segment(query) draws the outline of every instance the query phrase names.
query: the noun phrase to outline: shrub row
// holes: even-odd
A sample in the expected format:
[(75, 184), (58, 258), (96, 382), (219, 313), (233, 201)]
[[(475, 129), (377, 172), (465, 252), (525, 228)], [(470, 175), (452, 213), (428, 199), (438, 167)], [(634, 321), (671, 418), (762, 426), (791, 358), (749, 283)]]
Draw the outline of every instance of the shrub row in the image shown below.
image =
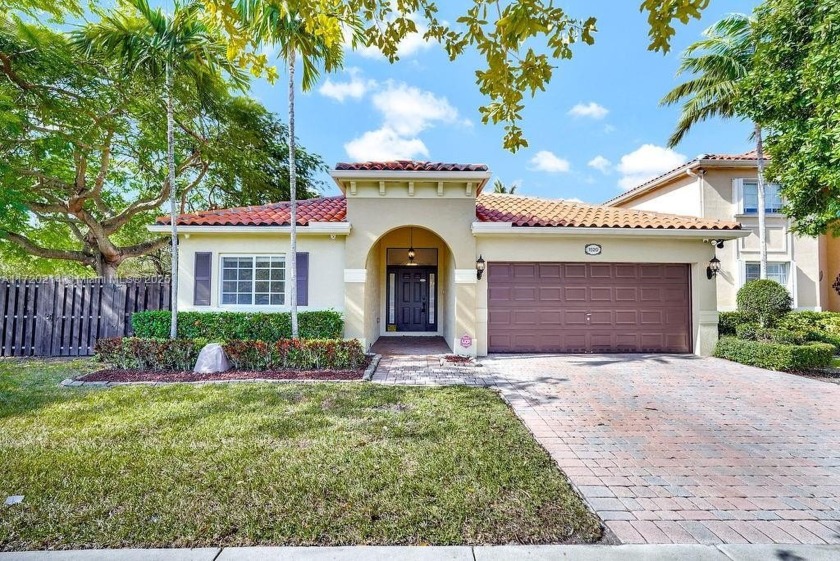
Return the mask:
[[(204, 338), (212, 341), (235, 340), (250, 340), (273, 341), (291, 338), (291, 318), (289, 313), (212, 312), (180, 312), (178, 316), (178, 337), (186, 339)], [(299, 313), (299, 338), (304, 339), (338, 339), (342, 337), (344, 325), (342, 315), (335, 311), (308, 311)], [(171, 311), (144, 311), (133, 313), (131, 320), (135, 336), (145, 338), (168, 338), (170, 329)]]
[[(330, 370), (357, 369), (364, 364), (365, 354), (359, 340), (323, 339), (298, 340), (282, 339), (272, 342), (249, 340), (234, 340), (221, 343), (233, 369), (247, 371), (263, 371), (289, 369), (304, 370)], [(156, 371), (177, 371), (192, 370), (202, 347), (207, 343), (207, 339), (178, 339), (174, 340), (131, 337), (98, 339), (95, 348), (98, 358), (120, 369)]]
[(152, 371), (179, 371), (192, 370), (201, 350), (208, 342), (203, 339), (151, 339), (134, 337), (98, 338), (94, 349), (99, 359), (112, 365), (117, 369)]
[[(825, 312), (799, 311), (789, 313), (783, 316), (778, 322), (779, 329), (794, 333), (798, 336), (804, 335), (804, 340), (832, 344), (835, 348), (835, 352), (840, 353), (840, 312)], [(719, 317), (719, 333), (721, 337), (739, 335), (739, 326), (749, 326), (741, 328), (741, 332), (749, 334), (752, 330), (759, 329), (757, 322), (748, 314), (741, 312), (720, 312)], [(740, 338), (755, 339), (752, 335)], [(783, 332), (782, 337), (786, 336)]]
[(743, 364), (774, 370), (789, 371), (800, 371), (830, 365), (834, 352), (834, 347), (828, 344), (816, 342), (800, 345), (773, 343), (740, 339), (733, 337), (722, 337), (718, 342), (715, 349), (714, 356)]

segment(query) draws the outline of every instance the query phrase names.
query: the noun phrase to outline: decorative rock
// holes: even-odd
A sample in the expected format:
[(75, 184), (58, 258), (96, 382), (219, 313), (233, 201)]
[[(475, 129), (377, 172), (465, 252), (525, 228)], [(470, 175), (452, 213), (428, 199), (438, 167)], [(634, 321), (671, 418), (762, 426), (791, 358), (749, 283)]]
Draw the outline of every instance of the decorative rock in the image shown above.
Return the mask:
[(8, 496), (5, 501), (5, 505), (9, 506), (17, 504), (22, 503), (24, 499), (24, 495), (14, 495), (12, 496)]
[(194, 368), (194, 372), (198, 373), (207, 374), (224, 372), (230, 369), (230, 364), (221, 345), (217, 343), (211, 343), (202, 348)]

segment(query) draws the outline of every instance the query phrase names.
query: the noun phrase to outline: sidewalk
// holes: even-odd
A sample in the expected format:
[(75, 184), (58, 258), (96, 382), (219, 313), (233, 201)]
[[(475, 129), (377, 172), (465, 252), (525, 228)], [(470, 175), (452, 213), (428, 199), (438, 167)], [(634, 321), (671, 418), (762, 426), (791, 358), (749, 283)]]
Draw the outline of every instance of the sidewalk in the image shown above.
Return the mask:
[(279, 561), (606, 561), (835, 561), (840, 558), (840, 546), (798, 545), (631, 545), (612, 546), (581, 545), (555, 546), (366, 547), (259, 547), (237, 548), (90, 550), (0, 553), (0, 561)]

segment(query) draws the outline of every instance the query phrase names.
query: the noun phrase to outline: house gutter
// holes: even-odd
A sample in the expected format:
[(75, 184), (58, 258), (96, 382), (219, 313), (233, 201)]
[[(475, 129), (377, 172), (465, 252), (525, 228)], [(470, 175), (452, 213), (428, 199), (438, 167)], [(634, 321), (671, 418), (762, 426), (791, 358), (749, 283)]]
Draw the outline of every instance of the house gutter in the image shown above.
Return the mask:
[(752, 232), (739, 229), (735, 230), (693, 229), (641, 228), (626, 228), (622, 227), (610, 228), (562, 226), (528, 227), (521, 227), (515, 226), (511, 223), (487, 222), (472, 222), (471, 231), (475, 237), (506, 236), (539, 237), (564, 236), (634, 237), (699, 239), (704, 240), (714, 239), (729, 240), (748, 237)]
[[(211, 225), (203, 226), (178, 225), (179, 233), (215, 233), (238, 234), (270, 233), (291, 234), (291, 226), (246, 226), (224, 225)], [(350, 222), (311, 222), (306, 226), (297, 226), (298, 235), (349, 235), (351, 228)], [(147, 226), (147, 230), (151, 232), (169, 232), (169, 224), (155, 224)]]

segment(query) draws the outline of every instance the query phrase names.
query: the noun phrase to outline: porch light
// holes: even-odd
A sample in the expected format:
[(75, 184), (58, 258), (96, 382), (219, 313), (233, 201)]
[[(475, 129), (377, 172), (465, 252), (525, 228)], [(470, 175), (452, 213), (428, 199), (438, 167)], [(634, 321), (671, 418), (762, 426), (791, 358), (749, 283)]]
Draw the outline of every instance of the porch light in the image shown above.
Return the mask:
[(721, 263), (719, 259), (714, 255), (712, 259), (711, 259), (707, 268), (707, 278), (711, 280), (720, 272), (721, 268)]
[(408, 261), (407, 265), (411, 266), (415, 265), (414, 261), (416, 254), (415, 250), (413, 247), (413, 226), (410, 230), (410, 246), (407, 253)]
[(486, 263), (482, 256), (480, 255), (476, 262), (477, 279), (480, 280), (482, 277), (485, 270)]

